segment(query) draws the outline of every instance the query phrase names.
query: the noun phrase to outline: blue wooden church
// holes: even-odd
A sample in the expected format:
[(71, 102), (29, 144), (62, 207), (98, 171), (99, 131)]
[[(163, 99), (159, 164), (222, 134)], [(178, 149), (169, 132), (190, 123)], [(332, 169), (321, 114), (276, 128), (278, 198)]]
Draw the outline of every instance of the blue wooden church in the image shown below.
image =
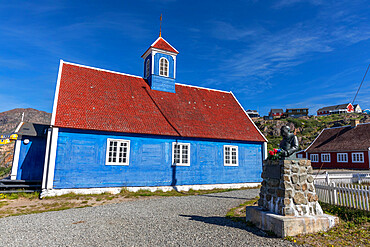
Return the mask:
[(179, 52), (160, 36), (142, 56), (144, 60), (144, 77), (137, 76), (61, 61), (57, 80), (51, 124), (45, 136), (45, 155), (37, 175), (42, 181), (43, 196), (50, 195), (58, 195), (71, 192), (82, 193), (117, 192), (123, 187), (133, 190), (146, 188), (152, 190), (160, 189), (167, 190), (174, 188), (178, 190), (244, 187), (257, 185), (261, 181), (262, 161), (266, 154), (266, 139), (250, 119), (233, 94), (229, 92), (176, 83), (176, 59)]

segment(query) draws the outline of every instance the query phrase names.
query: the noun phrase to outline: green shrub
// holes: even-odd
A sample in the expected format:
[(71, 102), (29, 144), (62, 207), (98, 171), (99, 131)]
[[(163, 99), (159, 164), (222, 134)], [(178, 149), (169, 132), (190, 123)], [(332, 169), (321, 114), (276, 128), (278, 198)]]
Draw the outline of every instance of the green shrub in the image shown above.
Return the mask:
[(11, 170), (11, 166), (9, 167), (0, 167), (0, 178), (4, 177), (9, 174)]
[(287, 121), (291, 123), (293, 123), (296, 128), (304, 126), (303, 125), (303, 121), (299, 119), (295, 118), (287, 118)]

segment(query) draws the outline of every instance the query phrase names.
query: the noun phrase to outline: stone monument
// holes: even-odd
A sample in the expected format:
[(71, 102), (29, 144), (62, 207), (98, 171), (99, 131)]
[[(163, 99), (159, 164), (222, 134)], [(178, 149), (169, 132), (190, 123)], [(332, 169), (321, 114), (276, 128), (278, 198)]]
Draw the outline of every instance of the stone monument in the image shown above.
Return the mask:
[(283, 126), (280, 131), (283, 138), (280, 144), (280, 149), (276, 154), (279, 159), (275, 160), (268, 159), (263, 162), (262, 180), (262, 186), (260, 190), (260, 198), (258, 202), (258, 207), (246, 207), (246, 220), (254, 223), (258, 227), (264, 230), (272, 231), (277, 235), (281, 237), (325, 231), (332, 227), (338, 222), (338, 218), (324, 214), (318, 201), (318, 197), (315, 192), (313, 172), (311, 165), (311, 161), (306, 159), (299, 159), (295, 158), (295, 154), (299, 146), (297, 138), (290, 130), (288, 126)]

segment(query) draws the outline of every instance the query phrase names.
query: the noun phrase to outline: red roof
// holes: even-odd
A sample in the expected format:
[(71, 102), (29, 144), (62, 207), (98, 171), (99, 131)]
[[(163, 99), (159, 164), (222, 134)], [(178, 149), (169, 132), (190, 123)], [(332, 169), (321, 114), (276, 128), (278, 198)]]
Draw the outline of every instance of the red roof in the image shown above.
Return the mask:
[(144, 54), (143, 56), (145, 55), (147, 51), (151, 48), (155, 48), (171, 52), (178, 54), (179, 52), (165, 40), (161, 37), (159, 37), (147, 50)]
[(359, 124), (355, 127), (347, 126), (339, 127), (324, 129), (313, 143), (309, 147), (306, 152), (312, 153), (317, 152), (340, 151), (346, 151), (367, 150), (370, 146), (370, 123), (363, 124)]
[(68, 63), (63, 63), (62, 67), (54, 126), (70, 128), (119, 132), (159, 135), (220, 139), (264, 142), (265, 140), (236, 100), (232, 93), (176, 84), (176, 93), (151, 90), (143, 78), (76, 65)]

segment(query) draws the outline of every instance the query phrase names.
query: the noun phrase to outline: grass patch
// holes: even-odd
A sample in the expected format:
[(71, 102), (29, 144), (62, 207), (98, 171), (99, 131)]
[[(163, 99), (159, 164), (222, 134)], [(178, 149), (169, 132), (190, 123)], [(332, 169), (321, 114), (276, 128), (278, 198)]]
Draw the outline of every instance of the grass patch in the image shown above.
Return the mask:
[[(254, 204), (258, 201), (259, 197), (254, 198), (243, 203), (238, 206), (231, 209), (227, 212), (226, 217), (227, 218), (231, 219), (232, 221), (239, 222), (245, 222), (246, 212), (246, 206), (249, 206)], [(249, 222), (247, 222), (247, 225), (253, 227), (254, 225), (253, 223)]]
[(113, 195), (109, 193), (95, 194), (84, 195), (72, 193), (66, 194), (60, 196), (52, 197), (44, 197), (44, 199), (50, 199), (61, 198), (72, 199), (81, 200), (79, 199), (87, 200), (93, 198), (97, 201), (106, 200), (111, 200), (118, 197), (134, 198), (143, 197), (150, 197), (157, 196), (161, 197), (176, 196), (182, 196), (199, 195), (215, 193), (219, 193), (232, 191), (236, 190), (255, 189), (261, 187), (260, 186), (251, 188), (227, 189), (223, 189), (203, 190), (194, 190), (190, 189), (189, 191), (179, 191), (173, 190), (165, 192), (161, 190), (159, 190), (152, 192), (149, 190), (139, 190), (136, 192), (131, 192), (124, 187), (119, 194)]
[(28, 193), (24, 192), (20, 192), (18, 193), (4, 194), (0, 194), (0, 200), (3, 199), (11, 200), (15, 200), (21, 198), (26, 198), (31, 200), (39, 198), (40, 194), (39, 192)]
[(338, 216), (340, 219), (346, 222), (351, 222), (355, 224), (362, 224), (368, 222), (370, 222), (370, 212), (357, 209), (350, 208), (334, 205), (332, 205), (320, 202), (320, 204), (322, 208), (325, 213)]

